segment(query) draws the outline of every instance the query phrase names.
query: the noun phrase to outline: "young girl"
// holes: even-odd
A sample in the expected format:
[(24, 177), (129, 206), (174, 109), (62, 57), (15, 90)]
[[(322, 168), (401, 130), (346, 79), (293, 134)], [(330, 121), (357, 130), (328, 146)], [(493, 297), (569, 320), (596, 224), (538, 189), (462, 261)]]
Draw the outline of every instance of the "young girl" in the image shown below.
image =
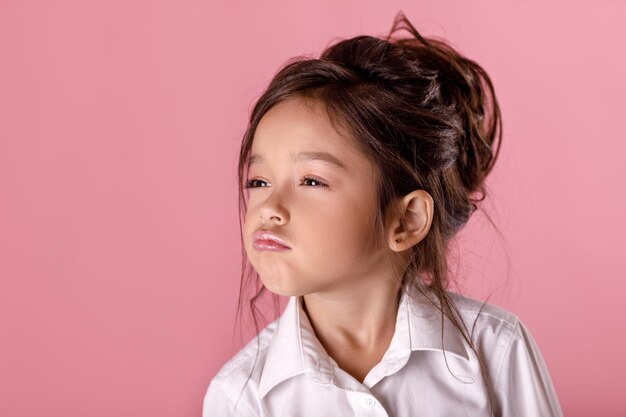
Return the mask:
[[(263, 284), (250, 305), (267, 289), (277, 296), (289, 296), (285, 310), (224, 365), (208, 386), (203, 405), (203, 417), (250, 416), (326, 417), (331, 416), (562, 416), (546, 365), (530, 333), (514, 314), (448, 290), (446, 251), (452, 238), (467, 222), (485, 195), (484, 182), (497, 157), (502, 133), (499, 107), (490, 78), (478, 64), (460, 54), (445, 42), (422, 37), (400, 11), (386, 40), (363, 35), (336, 43), (324, 51), (319, 59), (299, 57), (283, 66), (254, 107), (241, 149), (239, 162), (240, 200), (244, 216), (243, 243), (248, 260)], [(393, 40), (391, 34), (405, 28), (413, 37)]]

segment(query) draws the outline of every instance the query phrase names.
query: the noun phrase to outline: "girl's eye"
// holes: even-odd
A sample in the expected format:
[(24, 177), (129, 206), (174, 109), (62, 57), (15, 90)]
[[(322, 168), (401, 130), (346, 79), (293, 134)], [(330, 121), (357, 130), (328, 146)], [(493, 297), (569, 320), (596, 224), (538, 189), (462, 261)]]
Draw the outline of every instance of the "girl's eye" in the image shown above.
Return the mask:
[(257, 186), (255, 185), (257, 181), (259, 182), (263, 182), (265, 181), (254, 179), (249, 179), (245, 181), (245, 183), (244, 188), (248, 189), (249, 188), (257, 188)]
[[(313, 187), (328, 187), (328, 185), (321, 181), (315, 178), (305, 176), (305, 177), (301, 178), (300, 182), (310, 181), (317, 184), (318, 185), (313, 185)], [(256, 184), (258, 182), (267, 184), (265, 181), (256, 179), (249, 179), (245, 181), (245, 183), (244, 188), (248, 189), (249, 188), (260, 188)], [(266, 187), (268, 185), (264, 185), (260, 187)]]
[(318, 184), (318, 186), (323, 187), (327, 187), (328, 185), (321, 181), (315, 178), (307, 177), (305, 176), (300, 180), (301, 182), (306, 181), (310, 181)]

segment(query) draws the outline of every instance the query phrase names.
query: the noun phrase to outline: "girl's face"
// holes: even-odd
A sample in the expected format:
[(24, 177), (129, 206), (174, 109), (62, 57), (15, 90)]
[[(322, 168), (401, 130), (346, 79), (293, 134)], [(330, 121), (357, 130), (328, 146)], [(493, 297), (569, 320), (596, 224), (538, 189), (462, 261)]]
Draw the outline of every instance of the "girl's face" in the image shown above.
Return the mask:
[[(335, 290), (354, 290), (380, 277), (382, 255), (390, 250), (387, 245), (367, 245), (373, 238), (373, 224), (377, 207), (375, 192), (375, 166), (356, 147), (334, 130), (320, 105), (310, 108), (297, 97), (292, 97), (272, 107), (261, 119), (253, 139), (248, 179), (248, 208), (245, 216), (244, 243), (248, 257), (266, 287), (274, 293), (288, 296)], [(260, 230), (267, 230), (282, 239), (291, 249), (280, 251), (259, 250), (252, 245), (253, 234)]]

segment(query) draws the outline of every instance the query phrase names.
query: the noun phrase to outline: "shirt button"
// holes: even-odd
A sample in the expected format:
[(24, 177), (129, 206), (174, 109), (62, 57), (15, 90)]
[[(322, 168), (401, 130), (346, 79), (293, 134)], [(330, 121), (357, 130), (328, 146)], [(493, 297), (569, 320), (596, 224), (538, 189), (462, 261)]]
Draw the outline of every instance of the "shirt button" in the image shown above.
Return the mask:
[(374, 398), (370, 396), (367, 396), (364, 401), (366, 406), (370, 407), (374, 406), (375, 402)]

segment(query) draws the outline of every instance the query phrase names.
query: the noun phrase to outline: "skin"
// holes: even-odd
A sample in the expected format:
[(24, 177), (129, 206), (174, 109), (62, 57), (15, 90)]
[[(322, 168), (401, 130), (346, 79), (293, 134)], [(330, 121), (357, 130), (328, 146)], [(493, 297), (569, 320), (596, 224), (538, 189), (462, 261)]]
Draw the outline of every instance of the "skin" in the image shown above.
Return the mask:
[[(402, 269), (406, 259), (406, 250), (424, 238), (432, 223), (433, 199), (425, 190), (416, 190), (393, 202), (385, 217), (385, 239), (381, 242), (372, 242), (372, 228), (377, 206), (375, 195), (376, 166), (348, 139), (333, 128), (321, 106), (294, 96), (273, 106), (262, 118), (254, 135), (251, 154), (261, 156), (261, 160), (250, 165), (248, 178), (255, 180), (247, 191), (249, 197), (244, 226), (245, 249), (250, 261), (266, 287), (274, 293), (286, 296), (303, 295), (305, 309), (316, 335), (327, 352), (343, 370), (362, 382), (371, 368), (379, 362), (387, 349), (394, 334)], [(291, 249), (281, 252), (258, 250), (252, 246), (252, 234), (260, 229), (271, 231), (285, 241)], [(320, 160), (292, 161), (292, 156), (305, 151), (323, 151), (331, 154), (345, 165), (345, 170)], [(407, 230), (400, 225), (401, 216), (408, 223)]]

